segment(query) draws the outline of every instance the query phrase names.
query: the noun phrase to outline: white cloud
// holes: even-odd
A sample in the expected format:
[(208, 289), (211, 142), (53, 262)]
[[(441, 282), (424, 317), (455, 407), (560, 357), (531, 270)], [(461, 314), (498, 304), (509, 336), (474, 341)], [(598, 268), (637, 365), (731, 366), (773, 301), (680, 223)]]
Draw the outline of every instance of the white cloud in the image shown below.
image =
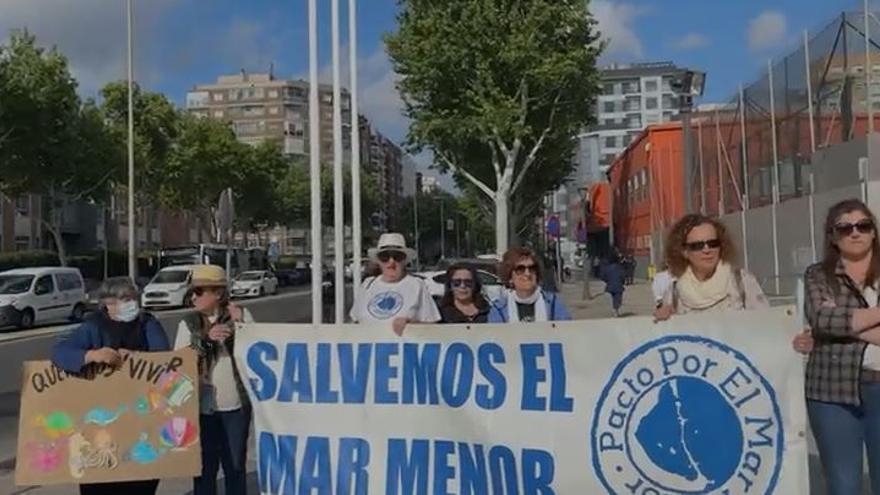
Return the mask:
[(618, 1), (604, 0), (595, 0), (590, 2), (590, 8), (598, 23), (598, 27), (601, 32), (602, 38), (608, 42), (606, 49), (602, 56), (602, 60), (609, 59), (615, 60), (622, 59), (641, 59), (644, 55), (644, 47), (633, 25), (638, 18), (648, 14), (650, 10), (644, 7)]
[(707, 46), (711, 43), (708, 37), (699, 33), (690, 33), (674, 41), (674, 47), (683, 50), (689, 50), (702, 48)]
[[(125, 2), (110, 0), (0, 0), (0, 40), (5, 40), (13, 30), (26, 29), (36, 36), (39, 44), (43, 46), (55, 46), (68, 57), (72, 73), (79, 81), (81, 94), (92, 97), (105, 82), (126, 78), (126, 13)], [(150, 84), (160, 79), (160, 71), (149, 63), (151, 48), (163, 34), (154, 28), (155, 22), (175, 0), (154, 0), (149, 2), (136, 2), (135, 7), (135, 78)]]
[(776, 48), (780, 43), (784, 43), (787, 35), (787, 20), (785, 15), (776, 11), (765, 11), (750, 21), (747, 32), (748, 43), (751, 50), (758, 51), (770, 48)]

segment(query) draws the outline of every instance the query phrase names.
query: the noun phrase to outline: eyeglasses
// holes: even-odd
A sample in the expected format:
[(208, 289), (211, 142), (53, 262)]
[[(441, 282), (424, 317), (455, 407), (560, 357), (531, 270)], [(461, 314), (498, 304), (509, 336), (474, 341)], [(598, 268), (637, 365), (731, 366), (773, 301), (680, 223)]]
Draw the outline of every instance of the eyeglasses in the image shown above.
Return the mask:
[(378, 259), (383, 263), (387, 262), (391, 259), (393, 259), (398, 263), (402, 262), (406, 259), (406, 255), (404, 253), (397, 251), (385, 251), (387, 252), (382, 252), (378, 254)]
[(205, 294), (209, 292), (213, 292), (209, 289), (203, 288), (197, 288), (193, 289), (192, 294), (196, 297), (200, 297)]
[(527, 272), (533, 273), (537, 274), (537, 265), (533, 264), (523, 265), (517, 265), (514, 269), (514, 273), (518, 275), (523, 275)]
[(474, 279), (452, 279), (450, 283), (452, 288), (463, 288), (472, 289), (474, 286)]
[(843, 237), (851, 235), (856, 230), (862, 234), (868, 234), (874, 231), (875, 227), (873, 222), (870, 220), (863, 220), (856, 223), (839, 223), (834, 226), (834, 230), (838, 236)]
[(717, 249), (721, 247), (721, 241), (717, 239), (709, 239), (711, 240), (689, 242), (685, 244), (686, 250), (694, 252), (701, 251), (707, 248), (711, 250)]

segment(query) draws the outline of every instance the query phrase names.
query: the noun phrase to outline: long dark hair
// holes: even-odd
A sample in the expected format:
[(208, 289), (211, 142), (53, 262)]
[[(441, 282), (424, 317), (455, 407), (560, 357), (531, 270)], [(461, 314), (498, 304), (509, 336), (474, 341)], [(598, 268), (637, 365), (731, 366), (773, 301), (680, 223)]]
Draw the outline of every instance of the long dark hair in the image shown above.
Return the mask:
[(877, 234), (877, 219), (868, 207), (861, 201), (857, 199), (849, 199), (839, 202), (830, 208), (826, 218), (824, 232), (824, 253), (822, 263), (823, 272), (835, 291), (839, 291), (839, 284), (836, 276), (836, 272), (841, 256), (839, 249), (835, 243), (835, 226), (839, 218), (843, 215), (854, 212), (860, 212), (872, 221), (875, 227), (875, 233), (872, 245), (871, 262), (865, 280), (866, 285), (873, 284), (880, 276), (880, 241)]
[(477, 272), (475, 268), (471, 265), (463, 263), (452, 264), (447, 270), (446, 273), (445, 289), (444, 294), (440, 302), (441, 307), (454, 305), (454, 296), (452, 286), (452, 281), (454, 273), (458, 271), (464, 270), (469, 272), (474, 282), (472, 290), (472, 297), (474, 305), (479, 309), (484, 309), (488, 306), (488, 302), (482, 292), (483, 287)]

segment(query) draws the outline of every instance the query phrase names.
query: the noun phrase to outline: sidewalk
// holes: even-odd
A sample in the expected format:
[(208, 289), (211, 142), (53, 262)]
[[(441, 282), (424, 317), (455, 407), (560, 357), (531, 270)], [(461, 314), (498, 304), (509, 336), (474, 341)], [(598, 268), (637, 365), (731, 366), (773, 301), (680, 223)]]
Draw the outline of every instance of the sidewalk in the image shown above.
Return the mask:
[[(565, 282), (561, 288), (560, 294), (573, 319), (598, 319), (614, 317), (610, 295), (604, 292), (605, 282), (591, 280), (590, 287), (591, 299), (583, 299), (583, 284), (581, 280)], [(653, 315), (655, 309), (652, 296), (650, 281), (637, 279), (634, 284), (626, 287), (621, 312), (621, 317), (636, 316), (648, 316)]]

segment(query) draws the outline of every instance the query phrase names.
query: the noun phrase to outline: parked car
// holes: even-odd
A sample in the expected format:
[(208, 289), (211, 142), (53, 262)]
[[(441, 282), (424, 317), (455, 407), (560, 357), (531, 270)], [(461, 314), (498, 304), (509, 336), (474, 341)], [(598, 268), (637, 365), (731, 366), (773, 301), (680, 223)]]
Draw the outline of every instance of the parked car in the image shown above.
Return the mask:
[(79, 321), (86, 317), (88, 300), (82, 275), (78, 269), (59, 267), (39, 267), (10, 270), (0, 273), (0, 327), (15, 326), (22, 328), (29, 328), (37, 324), (67, 320)]
[[(425, 280), (431, 294), (435, 301), (439, 301), (443, 296), (445, 291), (445, 285), (447, 278), (446, 271), (418, 272), (414, 275)], [(489, 301), (493, 301), (501, 296), (503, 292), (503, 286), (499, 278), (492, 273), (482, 270), (477, 270), (477, 275), (483, 285), (483, 289), (484, 295)]]
[(311, 281), (310, 272), (303, 268), (294, 268), (292, 269), (283, 269), (275, 271), (276, 278), (278, 278), (279, 286), (282, 287), (306, 285)]
[(192, 271), (196, 265), (181, 265), (167, 267), (160, 270), (144, 289), (141, 303), (142, 307), (147, 309), (156, 308), (164, 308), (187, 307), (191, 304), (190, 292)]
[(278, 280), (271, 271), (263, 270), (257, 271), (246, 271), (237, 276), (233, 282), (231, 292), (231, 297), (260, 297), (269, 294), (276, 294), (279, 284)]

